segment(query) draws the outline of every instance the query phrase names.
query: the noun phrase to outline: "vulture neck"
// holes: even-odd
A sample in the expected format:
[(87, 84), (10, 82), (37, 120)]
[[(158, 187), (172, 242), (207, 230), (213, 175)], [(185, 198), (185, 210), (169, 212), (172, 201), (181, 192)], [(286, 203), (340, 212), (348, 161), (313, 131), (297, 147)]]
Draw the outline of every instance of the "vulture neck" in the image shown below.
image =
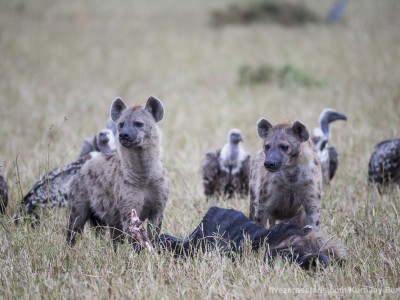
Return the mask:
[(221, 150), (220, 163), (222, 169), (227, 172), (233, 174), (237, 172), (237, 169), (241, 168), (240, 167), (240, 155), (242, 150), (240, 144), (238, 143), (226, 143)]

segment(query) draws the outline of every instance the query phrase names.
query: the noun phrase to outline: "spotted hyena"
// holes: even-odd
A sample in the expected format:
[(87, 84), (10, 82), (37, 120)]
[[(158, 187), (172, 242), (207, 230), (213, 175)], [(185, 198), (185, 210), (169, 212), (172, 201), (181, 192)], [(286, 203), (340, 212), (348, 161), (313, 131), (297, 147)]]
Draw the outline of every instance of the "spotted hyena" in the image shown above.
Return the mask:
[(266, 119), (261, 119), (258, 123), (258, 133), (263, 141), (263, 148), (257, 154), (253, 160), (250, 175), (250, 219), (264, 226), (269, 222), (271, 226), (278, 220), (297, 218), (302, 226), (310, 225), (318, 229), (322, 182), (321, 168), (318, 155), (312, 142), (309, 138), (309, 133), (305, 125), (299, 121), (292, 123), (285, 123), (272, 126)]
[(162, 224), (164, 210), (167, 202), (169, 191), (169, 181), (167, 172), (161, 160), (162, 150), (160, 145), (161, 141), (161, 133), (157, 123), (163, 119), (164, 111), (162, 103), (154, 97), (150, 97), (147, 101), (145, 106), (136, 106), (128, 108), (119, 97), (113, 103), (111, 109), (111, 117), (117, 126), (117, 152), (102, 155), (86, 163), (77, 175), (72, 183), (69, 201), (69, 219), (67, 229), (67, 242), (74, 245), (76, 233), (80, 233), (88, 220), (95, 220), (100, 224), (109, 225), (112, 241), (121, 240), (126, 233), (132, 243), (129, 229), (132, 209), (134, 209), (141, 220), (148, 220), (147, 229), (150, 238), (155, 238), (158, 234)]

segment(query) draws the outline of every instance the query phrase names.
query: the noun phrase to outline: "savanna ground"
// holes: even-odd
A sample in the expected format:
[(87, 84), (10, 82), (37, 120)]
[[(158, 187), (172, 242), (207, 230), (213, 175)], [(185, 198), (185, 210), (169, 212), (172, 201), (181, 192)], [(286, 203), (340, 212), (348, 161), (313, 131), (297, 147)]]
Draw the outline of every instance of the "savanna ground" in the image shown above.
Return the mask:
[[(396, 298), (400, 292), (400, 263), (399, 188), (381, 196), (367, 184), (367, 164), (374, 145), (381, 140), (400, 136), (400, 1), (349, 0), (344, 23), (329, 26), (320, 21), (298, 26), (284, 26), (271, 22), (212, 26), (211, 17), (216, 10), (224, 10), (236, 1), (44, 1), (2, 1), (0, 5), (0, 138), (0, 157), (10, 189), (10, 201), (6, 216), (0, 218), (0, 299), (30, 298), (192, 298), (196, 299), (219, 298), (266, 298), (274, 291), (294, 293), (301, 297), (349, 297), (380, 290), (385, 296)], [(162, 231), (182, 236), (191, 232), (211, 205), (236, 208), (248, 213), (248, 198), (206, 202), (201, 185), (200, 162), (205, 152), (223, 145), (229, 128), (238, 127), (244, 132), (246, 148), (253, 156), (261, 145), (256, 130), (257, 119), (264, 116), (273, 123), (300, 118), (311, 129), (316, 126), (321, 110), (329, 106), (348, 115), (348, 121), (334, 123), (332, 141), (340, 153), (340, 166), (332, 184), (325, 189), (322, 201), (322, 230), (343, 243), (349, 251), (344, 268), (332, 267), (313, 275), (302, 271), (298, 266), (279, 261), (272, 266), (262, 264), (262, 254), (250, 254), (236, 263), (218, 255), (206, 255), (187, 260), (176, 260), (167, 255), (147, 253), (135, 254), (126, 243), (114, 253), (108, 238), (96, 239), (94, 233), (86, 229), (79, 243), (72, 250), (65, 247), (66, 212), (62, 209), (41, 214), (42, 225), (36, 230), (12, 224), (12, 216), (22, 196), (46, 171), (76, 159), (82, 140), (105, 126), (112, 100), (119, 95), (129, 104), (144, 103), (150, 94), (161, 98), (166, 108), (165, 118), (160, 125), (163, 132), (164, 160), (171, 178), (171, 191)], [(294, 84), (282, 85), (275, 81), (264, 84), (239, 84), (242, 66), (255, 68), (264, 65), (279, 69), (289, 64), (320, 82), (315, 85)], [(323, 19), (332, 1), (291, 1), (306, 5)], [(310, 295), (304, 291), (318, 292)]]

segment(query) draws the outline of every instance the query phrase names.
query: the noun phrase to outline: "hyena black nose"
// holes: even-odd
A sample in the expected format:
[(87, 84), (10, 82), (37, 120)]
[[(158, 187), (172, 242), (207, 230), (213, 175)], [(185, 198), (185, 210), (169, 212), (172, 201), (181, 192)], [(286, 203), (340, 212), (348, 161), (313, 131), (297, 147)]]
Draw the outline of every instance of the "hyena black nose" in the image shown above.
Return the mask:
[(127, 133), (120, 133), (119, 136), (120, 139), (124, 140), (129, 138), (129, 134)]
[(282, 162), (278, 160), (274, 159), (268, 159), (268, 158), (264, 161), (264, 165), (267, 170), (271, 172), (275, 172), (278, 171), (281, 167), (282, 166)]
[(264, 162), (264, 166), (267, 168), (274, 168), (276, 166), (276, 162), (274, 161), (267, 160)]

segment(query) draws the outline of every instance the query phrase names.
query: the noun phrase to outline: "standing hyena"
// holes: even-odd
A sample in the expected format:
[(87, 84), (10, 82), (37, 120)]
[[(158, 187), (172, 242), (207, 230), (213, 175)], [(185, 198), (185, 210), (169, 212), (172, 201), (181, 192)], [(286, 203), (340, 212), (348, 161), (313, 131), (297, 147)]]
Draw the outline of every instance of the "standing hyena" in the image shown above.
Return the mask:
[(263, 149), (258, 152), (252, 163), (250, 178), (250, 218), (263, 226), (269, 221), (272, 226), (276, 220), (298, 218), (302, 226), (309, 225), (319, 227), (319, 211), (320, 207), (322, 175), (318, 155), (312, 142), (309, 138), (309, 132), (303, 123), (296, 121), (292, 124), (279, 124), (273, 127), (266, 119), (261, 119), (258, 123), (258, 134), (263, 140)]
[(161, 139), (161, 133), (156, 123), (162, 120), (164, 113), (164, 109), (160, 101), (151, 96), (144, 107), (138, 105), (128, 109), (124, 102), (118, 98), (113, 102), (111, 109), (111, 118), (117, 125), (117, 135), (118, 139), (117, 152), (102, 155), (87, 162), (76, 176), (71, 186), (69, 209), (69, 216), (67, 238), (67, 242), (74, 245), (76, 233), (80, 233), (88, 219), (91, 223), (106, 224), (110, 227), (111, 238), (115, 241), (121, 239), (123, 234), (129, 232), (132, 208), (136, 210), (139, 218), (142, 220), (149, 219), (147, 228), (149, 236), (153, 238), (153, 230), (157, 237), (162, 225), (163, 215), (169, 192), (169, 182), (167, 172), (161, 161), (162, 150), (160, 145)]

